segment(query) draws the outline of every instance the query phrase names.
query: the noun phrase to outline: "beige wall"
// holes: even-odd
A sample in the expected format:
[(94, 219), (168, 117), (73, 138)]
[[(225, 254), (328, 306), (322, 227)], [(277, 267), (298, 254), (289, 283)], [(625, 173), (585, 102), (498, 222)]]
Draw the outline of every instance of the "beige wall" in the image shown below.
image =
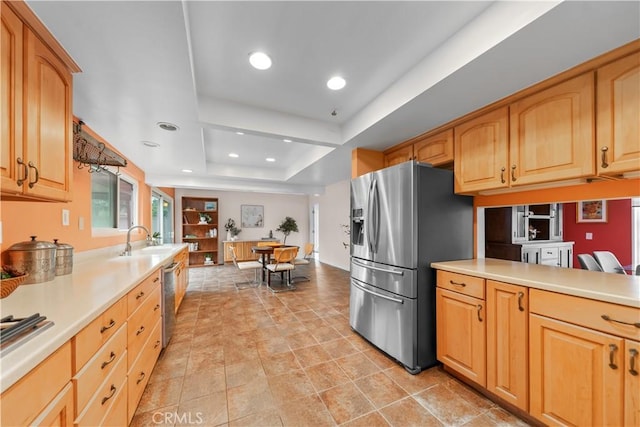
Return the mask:
[(344, 180), (326, 187), (324, 195), (310, 197), (310, 205), (317, 203), (319, 207), (319, 261), (345, 270), (349, 270), (350, 264), (350, 254), (349, 247), (344, 247), (343, 242), (349, 244), (349, 236), (345, 234), (343, 225), (349, 225), (350, 193), (350, 180)]

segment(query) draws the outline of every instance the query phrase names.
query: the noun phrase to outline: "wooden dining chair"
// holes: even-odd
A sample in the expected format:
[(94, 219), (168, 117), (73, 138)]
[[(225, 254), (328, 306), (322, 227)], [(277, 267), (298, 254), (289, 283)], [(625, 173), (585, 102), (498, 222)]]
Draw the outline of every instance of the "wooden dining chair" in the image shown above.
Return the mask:
[(232, 259), (234, 265), (239, 271), (242, 276), (244, 270), (254, 269), (254, 281), (243, 280), (245, 281), (236, 281), (234, 278), (234, 286), (239, 290), (247, 287), (240, 287), (243, 285), (253, 285), (260, 286), (260, 282), (258, 279), (258, 272), (263, 266), (261, 262), (255, 261), (248, 261), (238, 262), (234, 247), (231, 245), (229, 248), (229, 252)]
[[(291, 247), (274, 248), (274, 262), (267, 265), (266, 267), (268, 271), (268, 287), (272, 292), (276, 292), (294, 290), (295, 288), (291, 282), (291, 272), (295, 267), (292, 261), (296, 258), (298, 251), (298, 246), (289, 246)], [(277, 290), (271, 287), (271, 275), (274, 273), (281, 273), (281, 281), (285, 284), (285, 288)], [(285, 272), (287, 276), (285, 283)]]

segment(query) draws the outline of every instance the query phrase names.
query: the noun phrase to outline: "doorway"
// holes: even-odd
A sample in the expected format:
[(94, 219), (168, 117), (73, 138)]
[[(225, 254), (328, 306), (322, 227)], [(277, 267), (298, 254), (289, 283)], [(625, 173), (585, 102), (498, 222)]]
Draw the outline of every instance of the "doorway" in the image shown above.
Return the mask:
[(152, 228), (151, 232), (154, 234), (159, 233), (162, 238), (162, 243), (174, 243), (173, 218), (173, 207), (174, 199), (157, 189), (153, 189), (151, 197), (151, 222)]

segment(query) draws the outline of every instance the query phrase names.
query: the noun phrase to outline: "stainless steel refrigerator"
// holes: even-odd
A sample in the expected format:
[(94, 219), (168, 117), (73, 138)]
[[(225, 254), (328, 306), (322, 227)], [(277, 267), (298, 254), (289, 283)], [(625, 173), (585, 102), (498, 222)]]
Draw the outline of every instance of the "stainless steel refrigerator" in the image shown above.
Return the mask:
[(454, 195), (452, 172), (416, 162), (406, 162), (355, 178), (351, 182), (351, 239), (350, 324), (353, 329), (374, 345), (401, 363), (410, 372), (414, 374), (436, 364), (435, 294), (436, 278), (430, 262), (473, 258), (473, 202), (471, 197)]

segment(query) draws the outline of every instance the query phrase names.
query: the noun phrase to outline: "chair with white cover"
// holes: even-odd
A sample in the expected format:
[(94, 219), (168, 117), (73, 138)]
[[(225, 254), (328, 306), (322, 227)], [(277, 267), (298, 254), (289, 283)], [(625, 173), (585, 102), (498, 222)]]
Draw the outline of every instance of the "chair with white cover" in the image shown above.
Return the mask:
[[(310, 261), (313, 254), (314, 244), (312, 243), (306, 243), (304, 247), (303, 258), (296, 258), (293, 262), (294, 265), (306, 265), (310, 264)], [(299, 276), (295, 276), (291, 279), (294, 284), (298, 281), (310, 281), (310, 278), (307, 276), (301, 275)]]
[(578, 261), (582, 269), (594, 271), (598, 271), (602, 272), (603, 271), (601, 267), (594, 257), (590, 254), (577, 254)]
[[(298, 246), (289, 246), (291, 247), (274, 248), (274, 261), (266, 266), (268, 273), (268, 287), (272, 292), (276, 292), (294, 290), (295, 288), (291, 282), (291, 272), (295, 267), (292, 261), (296, 258), (298, 251)], [(282, 281), (285, 287), (277, 290), (271, 287), (271, 275), (274, 273), (280, 273)], [(285, 283), (284, 276), (286, 272), (287, 278)]]
[[(244, 289), (253, 285), (260, 286), (260, 282), (258, 279), (258, 271), (263, 268), (262, 262), (254, 261), (250, 261), (238, 262), (234, 247), (232, 244), (229, 248), (229, 252), (231, 256), (234, 266), (239, 270), (241, 274), (245, 270), (254, 269), (254, 281), (245, 280), (239, 282), (234, 280), (234, 284), (237, 290)], [(241, 287), (241, 285), (248, 285), (250, 286)]]
[(595, 258), (600, 265), (602, 269), (602, 271), (610, 273), (627, 274), (615, 255), (611, 252), (607, 251), (594, 251), (593, 253)]

